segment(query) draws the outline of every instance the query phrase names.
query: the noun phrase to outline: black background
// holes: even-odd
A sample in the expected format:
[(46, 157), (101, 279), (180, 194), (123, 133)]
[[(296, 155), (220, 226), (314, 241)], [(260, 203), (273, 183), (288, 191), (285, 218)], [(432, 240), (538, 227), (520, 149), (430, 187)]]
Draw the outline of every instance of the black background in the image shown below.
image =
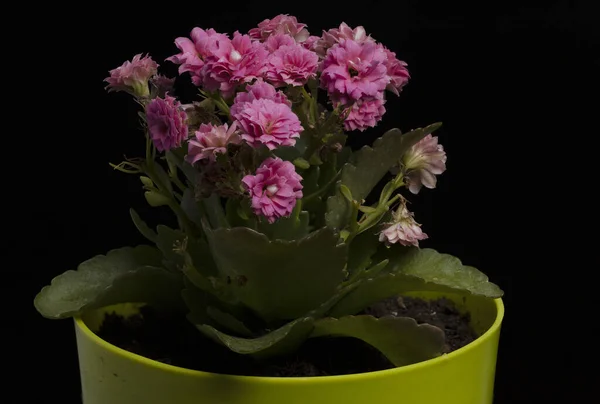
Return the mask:
[[(576, 218), (595, 197), (593, 179), (580, 188), (575, 182), (593, 174), (586, 165), (594, 158), (582, 156), (595, 148), (598, 129), (593, 123), (600, 105), (594, 86), (598, 81), (600, 45), (592, 3), (560, 1), (510, 4), (417, 1), (371, 2), (303, 3), (272, 6), (265, 3), (198, 2), (127, 6), (113, 2), (82, 6), (39, 6), (23, 20), (24, 34), (11, 38), (18, 48), (10, 58), (23, 78), (16, 90), (19, 116), (17, 153), (12, 153), (6, 174), (18, 191), (6, 189), (3, 195), (17, 206), (5, 211), (6, 223), (14, 223), (16, 231), (8, 233), (7, 268), (8, 280), (3, 283), (7, 321), (8, 348), (16, 396), (4, 402), (27, 403), (50, 402), (77, 403), (80, 395), (73, 322), (44, 320), (32, 307), (33, 296), (54, 276), (92, 256), (121, 246), (144, 243), (129, 220), (128, 208), (133, 205), (144, 217), (153, 210), (145, 206), (138, 179), (112, 170), (108, 164), (143, 152), (142, 134), (138, 130), (134, 103), (124, 94), (106, 94), (103, 81), (109, 71), (137, 53), (150, 53), (166, 74), (173, 75), (177, 69), (163, 59), (178, 52), (172, 41), (197, 26), (224, 32), (246, 32), (264, 19), (283, 13), (295, 14), (315, 35), (344, 21), (353, 27), (360, 25), (407, 62), (413, 78), (400, 97), (388, 96), (387, 113), (377, 130), (350, 134), (352, 145), (366, 144), (389, 128), (398, 127), (404, 131), (438, 121), (445, 123), (438, 135), (448, 154), (448, 170), (440, 176), (438, 188), (411, 198), (416, 217), (431, 238), (421, 245), (459, 256), (465, 263), (478, 267), (505, 290), (506, 315), (498, 360), (495, 403), (583, 403), (586, 392), (598, 378), (592, 358), (599, 348), (593, 333), (597, 320), (593, 314), (593, 275), (600, 267), (597, 261), (585, 261), (583, 245), (599, 238), (580, 229), (596, 222), (595, 212)], [(14, 75), (7, 75), (5, 85), (11, 85)], [(592, 363), (587, 373), (579, 366)]]

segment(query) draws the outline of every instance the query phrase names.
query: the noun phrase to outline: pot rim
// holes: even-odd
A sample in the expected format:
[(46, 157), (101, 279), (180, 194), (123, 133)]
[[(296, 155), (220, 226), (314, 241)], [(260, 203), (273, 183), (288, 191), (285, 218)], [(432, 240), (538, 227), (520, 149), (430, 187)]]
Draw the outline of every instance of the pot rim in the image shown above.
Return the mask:
[(362, 380), (380, 377), (384, 375), (400, 374), (437, 365), (442, 362), (458, 357), (484, 343), (500, 330), (505, 310), (502, 298), (493, 299), (496, 310), (496, 316), (494, 321), (487, 331), (474, 341), (452, 352), (432, 359), (417, 363), (385, 370), (345, 375), (301, 377), (276, 377), (232, 375), (220, 373), (214, 373), (184, 368), (156, 361), (120, 348), (104, 340), (95, 334), (85, 323), (82, 317), (78, 315), (74, 318), (76, 325), (86, 338), (102, 348), (116, 355), (127, 358), (132, 361), (167, 372), (176, 373), (187, 376), (200, 377), (222, 377), (231, 381), (272, 383), (277, 384), (298, 383), (323, 383), (342, 380), (346, 382), (350, 382), (358, 379)]

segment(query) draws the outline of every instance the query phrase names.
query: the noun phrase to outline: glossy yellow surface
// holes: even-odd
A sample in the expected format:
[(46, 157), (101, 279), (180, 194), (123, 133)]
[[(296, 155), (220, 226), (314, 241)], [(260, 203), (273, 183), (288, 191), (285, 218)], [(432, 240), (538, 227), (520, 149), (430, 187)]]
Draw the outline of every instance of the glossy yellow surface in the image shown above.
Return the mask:
[[(84, 404), (339, 404), (492, 404), (497, 350), (504, 309), (501, 299), (490, 301), (475, 297), (461, 298), (447, 296), (457, 302), (462, 309), (471, 311), (472, 323), (477, 332), (484, 332), (477, 340), (458, 350), (434, 359), (405, 367), (363, 374), (306, 378), (276, 378), (229, 376), (189, 370), (168, 365), (133, 354), (107, 343), (94, 334), (106, 311), (116, 311), (123, 314), (134, 313), (139, 305), (134, 304), (120, 305), (95, 311), (75, 320)], [(418, 296), (433, 297), (437, 295), (422, 293)]]

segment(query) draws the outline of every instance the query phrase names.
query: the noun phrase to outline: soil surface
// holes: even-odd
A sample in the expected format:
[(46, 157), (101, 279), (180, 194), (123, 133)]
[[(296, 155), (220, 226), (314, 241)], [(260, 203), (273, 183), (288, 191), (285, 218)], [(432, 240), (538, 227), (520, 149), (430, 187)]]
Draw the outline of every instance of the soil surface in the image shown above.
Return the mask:
[[(127, 318), (114, 314), (107, 314), (98, 334), (101, 338), (121, 348), (151, 359), (185, 368), (223, 374), (286, 377), (338, 375), (370, 372), (394, 367), (380, 352), (360, 340), (352, 338), (311, 338), (292, 356), (264, 362), (258, 362), (247, 356), (236, 354), (206, 338), (183, 316), (163, 315), (149, 307), (143, 307), (138, 315)], [(451, 352), (473, 341), (477, 336), (470, 327), (468, 316), (461, 315), (450, 300), (443, 298), (429, 302), (419, 299), (405, 297), (387, 299), (370, 307), (362, 313), (379, 317), (387, 315), (412, 317), (419, 323), (428, 323), (439, 327), (445, 332), (447, 343), (445, 353)]]

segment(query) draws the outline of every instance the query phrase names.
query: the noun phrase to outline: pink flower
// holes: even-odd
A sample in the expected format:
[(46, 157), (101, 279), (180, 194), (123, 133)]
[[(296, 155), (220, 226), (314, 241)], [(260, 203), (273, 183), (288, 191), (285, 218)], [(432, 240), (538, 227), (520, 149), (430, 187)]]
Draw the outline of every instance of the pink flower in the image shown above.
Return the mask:
[(264, 77), (275, 86), (278, 87), (289, 85), (294, 86), (302, 86), (311, 78), (315, 78), (318, 64), (318, 56), (313, 52), (304, 48), (301, 45), (295, 44), (293, 46), (285, 45), (281, 46), (270, 55), (268, 59), (268, 67)]
[(391, 78), (387, 75), (386, 63), (387, 57), (382, 48), (372, 42), (358, 43), (353, 40), (345, 39), (329, 50), (322, 66), (321, 86), (328, 91), (332, 101), (348, 104), (364, 97), (377, 97), (386, 87)]
[(279, 158), (267, 158), (256, 171), (256, 175), (247, 175), (242, 179), (242, 183), (248, 192), (251, 198), (251, 207), (256, 215), (266, 217), (269, 223), (275, 222), (277, 218), (290, 216), (290, 215), (296, 204), (297, 200), (303, 197), (301, 181), (302, 177), (295, 172), (294, 165), (288, 161), (284, 161)]
[(286, 34), (291, 36), (298, 42), (302, 42), (309, 37), (309, 31), (305, 28), (307, 24), (298, 23), (297, 18), (292, 16), (280, 14), (272, 19), (266, 19), (259, 23), (257, 28), (253, 28), (248, 32), (251, 38), (262, 41), (266, 40), (269, 36), (277, 34)]
[(288, 105), (268, 99), (257, 99), (251, 102), (244, 103), (241, 109), (235, 117), (241, 129), (242, 137), (247, 143), (256, 148), (263, 144), (270, 150), (272, 150), (280, 146), (294, 146), (299, 135), (303, 128), (298, 118), (292, 111)]
[(137, 96), (144, 97), (149, 95), (148, 80), (157, 73), (158, 64), (152, 60), (149, 56), (143, 56), (138, 54), (133, 57), (132, 61), (127, 61), (121, 66), (109, 71), (110, 75), (104, 80), (109, 84), (105, 87), (109, 92), (114, 91), (125, 91)]
[(413, 219), (413, 213), (408, 211), (403, 201), (400, 205), (396, 212), (393, 213), (393, 222), (388, 224), (379, 234), (379, 241), (384, 242), (388, 245), (398, 243), (405, 246), (413, 246), (418, 247), (419, 240), (423, 240), (428, 238), (427, 234), (423, 233), (419, 224)]
[(188, 128), (186, 122), (187, 115), (182, 109), (180, 103), (173, 97), (167, 95), (164, 99), (159, 97), (155, 98), (147, 105), (146, 110), (147, 123), (150, 137), (158, 151), (164, 151), (179, 147), (188, 135)]
[(268, 37), (265, 42), (265, 48), (271, 53), (278, 49), (282, 46), (289, 45), (289, 46), (296, 45), (295, 39), (286, 34), (277, 34)]
[(447, 157), (442, 145), (438, 143), (438, 138), (429, 134), (413, 146), (407, 151), (403, 157), (403, 164), (406, 171), (405, 180), (409, 189), (413, 194), (417, 194), (423, 185), (430, 189), (435, 188), (437, 181), (436, 175), (442, 174), (446, 169), (446, 165)]
[(312, 49), (322, 58), (324, 58), (328, 49), (339, 43), (343, 40), (349, 39), (361, 44), (366, 42), (370, 42), (374, 43), (375, 41), (371, 36), (366, 34), (364, 27), (360, 26), (353, 29), (349, 27), (346, 23), (342, 22), (338, 30), (335, 28), (328, 31), (323, 31), (323, 35), (315, 41)]
[(195, 132), (195, 138), (188, 141), (188, 153), (185, 158), (191, 165), (200, 160), (205, 159), (214, 162), (217, 154), (226, 153), (228, 144), (240, 144), (241, 140), (237, 132), (235, 123), (228, 127), (226, 122), (225, 124), (217, 126), (210, 124), (201, 124), (199, 130)]
[(205, 63), (204, 58), (218, 52), (221, 47), (230, 42), (230, 39), (224, 34), (218, 33), (213, 29), (205, 30), (196, 27), (191, 32), (191, 40), (183, 37), (176, 38), (175, 43), (181, 53), (165, 59), (179, 65), (179, 75), (190, 71), (192, 80), (196, 86), (200, 86), (202, 82), (202, 76), (201, 71)]
[(309, 36), (305, 41), (300, 44), (307, 49), (315, 51), (314, 50), (316, 49), (314, 49), (317, 42), (318, 41), (322, 38), (318, 36)]
[(408, 82), (410, 75), (406, 67), (407, 63), (396, 58), (396, 54), (384, 47), (384, 51), (387, 57), (386, 63), (387, 73), (391, 80), (386, 89), (394, 93), (395, 95), (399, 95), (399, 93), (402, 89)]
[(266, 60), (268, 56), (268, 52), (261, 43), (254, 41), (247, 35), (243, 35), (235, 31), (233, 40), (220, 44), (219, 49), (205, 58), (205, 64), (201, 72), (202, 79), (204, 87), (210, 91), (220, 90), (226, 98), (233, 94), (237, 86), (243, 83), (250, 82), (259, 77), (261, 77), (266, 69)]
[(344, 129), (347, 131), (357, 130), (362, 131), (370, 127), (375, 127), (382, 117), (386, 110), (384, 106), (385, 102), (382, 95), (381, 97), (362, 99), (357, 101), (349, 107), (350, 109), (349, 113), (344, 122)]
[(230, 113), (232, 117), (236, 117), (241, 111), (245, 103), (251, 102), (257, 99), (269, 99), (278, 103), (284, 104), (291, 107), (292, 103), (288, 99), (286, 95), (281, 91), (276, 90), (271, 84), (264, 82), (261, 78), (253, 84), (247, 86), (245, 92), (238, 92), (230, 109)]

